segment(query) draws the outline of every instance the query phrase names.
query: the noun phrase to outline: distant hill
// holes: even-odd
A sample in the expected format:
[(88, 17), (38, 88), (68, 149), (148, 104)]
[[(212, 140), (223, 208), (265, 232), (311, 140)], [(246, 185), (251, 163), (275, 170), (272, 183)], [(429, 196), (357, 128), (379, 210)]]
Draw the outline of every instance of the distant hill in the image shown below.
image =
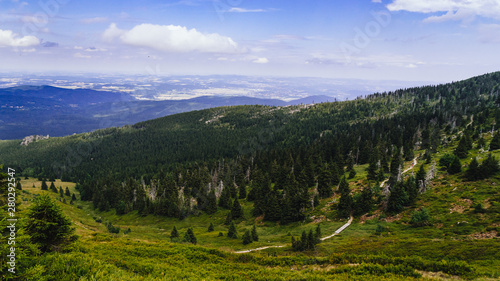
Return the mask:
[(30, 135), (64, 136), (79, 133), (88, 132), (97, 129), (120, 126), (179, 113), (215, 107), (241, 105), (258, 105), (281, 106), (327, 101), (333, 98), (322, 96), (316, 96), (288, 102), (277, 99), (267, 99), (239, 96), (205, 96), (183, 100), (153, 101), (140, 101), (127, 94), (114, 92), (98, 91), (87, 89), (68, 89), (49, 86), (21, 86), (12, 88), (0, 89), (0, 140), (20, 139)]

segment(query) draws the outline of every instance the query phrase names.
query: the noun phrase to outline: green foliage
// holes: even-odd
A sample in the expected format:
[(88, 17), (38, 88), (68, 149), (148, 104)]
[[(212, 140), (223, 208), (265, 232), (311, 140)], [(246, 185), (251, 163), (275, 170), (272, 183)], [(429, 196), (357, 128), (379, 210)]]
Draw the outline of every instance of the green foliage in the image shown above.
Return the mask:
[(171, 232), (170, 236), (171, 240), (173, 240), (177, 238), (179, 238), (179, 234), (178, 231), (175, 226), (174, 226)]
[(214, 231), (214, 226), (212, 222), (211, 222), (208, 228), (208, 232), (210, 232)]
[(256, 227), (257, 226), (253, 225), (251, 233), (251, 237), (253, 241), (257, 242), (259, 239), (257, 232)]
[(450, 166), (453, 161), (454, 161), (455, 157), (453, 154), (445, 154), (440, 158), (439, 162), (439, 166), (447, 168)]
[(190, 228), (188, 228), (185, 235), (183, 239), (184, 242), (188, 242), (196, 245), (197, 243), (197, 239), (194, 234), (193, 230)]
[(232, 238), (237, 239), (238, 237), (236, 227), (234, 223), (234, 221), (231, 221), (228, 232), (227, 236), (230, 238)]
[(118, 233), (120, 232), (121, 228), (118, 226), (113, 226), (111, 222), (109, 222), (105, 224), (109, 233), (119, 234)]
[(489, 146), (489, 150), (491, 151), (495, 150), (500, 149), (500, 131), (496, 131), (491, 141)]
[(41, 189), (44, 190), (48, 190), (48, 188), (47, 184), (45, 180), (43, 180), (41, 185)]
[(350, 190), (349, 185), (345, 177), (343, 177), (339, 185), (339, 189), (340, 195), (339, 203), (337, 207), (338, 209), (338, 213), (341, 218), (348, 218), (351, 214), (353, 207), (353, 199), (351, 193), (350, 195)]
[(420, 226), (424, 226), (429, 224), (430, 216), (429, 210), (426, 208), (424, 207), (420, 209), (422, 210), (416, 211), (415, 210), (411, 216), (410, 224), (413, 226), (419, 227)]
[(49, 196), (43, 195), (36, 199), (33, 206), (29, 209), (27, 217), (28, 217), (26, 228), (26, 231), (31, 237), (32, 242), (40, 245), (40, 249), (44, 252), (50, 251), (59, 245), (70, 242), (70, 235), (75, 231), (71, 226), (71, 222), (63, 213), (59, 205), (51, 200)]
[(242, 238), (242, 242), (244, 246), (245, 245), (252, 243), (253, 241), (252, 237), (249, 230), (246, 230)]
[(395, 214), (400, 212), (403, 210), (405, 206), (407, 206), (409, 202), (409, 198), (408, 194), (405, 189), (404, 184), (400, 182), (401, 183), (397, 183), (391, 188), (390, 193), (387, 204), (387, 212), (390, 213)]
[(461, 163), (459, 159), (459, 157), (454, 157), (454, 158), (447, 170), (449, 174), (455, 174), (460, 173), (462, 168), (461, 167)]
[(126, 204), (124, 200), (120, 200), (120, 201), (117, 206), (116, 209), (116, 214), (118, 215), (122, 215), (126, 213)]

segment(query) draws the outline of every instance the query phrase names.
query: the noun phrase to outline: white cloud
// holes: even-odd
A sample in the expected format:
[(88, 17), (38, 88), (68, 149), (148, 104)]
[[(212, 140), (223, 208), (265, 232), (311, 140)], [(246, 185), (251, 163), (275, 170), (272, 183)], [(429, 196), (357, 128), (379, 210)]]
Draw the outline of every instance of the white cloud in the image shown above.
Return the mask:
[(426, 21), (431, 22), (450, 20), (460, 20), (476, 16), (480, 16), (488, 18), (500, 19), (500, 0), (443, 0), (439, 1), (431, 0), (395, 0), (386, 7), (391, 11), (405, 11), (423, 13), (430, 13), (445, 12), (446, 14), (438, 16), (432, 16), (426, 19)]
[(113, 23), (106, 30), (102, 36), (104, 40), (111, 41), (117, 38), (124, 44), (133, 46), (150, 48), (166, 52), (193, 52), (216, 53), (236, 53), (240, 51), (237, 44), (229, 37), (223, 36), (216, 33), (207, 34), (199, 32), (195, 29), (187, 29), (186, 27), (170, 25), (141, 24), (134, 27), (130, 30), (121, 30)]
[(372, 0), (373, 3), (382, 3), (382, 1), (380, 0)]
[(0, 28), (0, 47), (4, 46), (17, 47), (28, 47), (35, 46), (40, 44), (40, 40), (37, 37), (33, 36), (28, 36), (20, 37), (16, 34), (14, 33), (10, 30), (1, 30)]
[(268, 59), (263, 57), (264, 58), (258, 58), (252, 61), (253, 63), (264, 64), (268, 63), (269, 61)]
[(86, 24), (90, 24), (106, 22), (108, 21), (108, 18), (104, 17), (95, 17), (91, 18), (87, 18), (80, 20), (80, 22)]
[(260, 12), (266, 12), (266, 10), (262, 9), (248, 9), (236, 7), (232, 7), (232, 8), (227, 11), (230, 12), (239, 13), (243, 13)]

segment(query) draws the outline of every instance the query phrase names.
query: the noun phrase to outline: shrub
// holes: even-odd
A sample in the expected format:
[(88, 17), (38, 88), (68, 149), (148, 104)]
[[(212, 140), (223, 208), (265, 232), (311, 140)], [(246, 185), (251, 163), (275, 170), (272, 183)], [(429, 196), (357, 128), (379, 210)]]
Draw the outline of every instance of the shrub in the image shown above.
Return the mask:
[(410, 224), (417, 227), (420, 226), (424, 226), (429, 224), (430, 216), (429, 212), (426, 208), (422, 208), (420, 211), (416, 211), (412, 214), (410, 222)]

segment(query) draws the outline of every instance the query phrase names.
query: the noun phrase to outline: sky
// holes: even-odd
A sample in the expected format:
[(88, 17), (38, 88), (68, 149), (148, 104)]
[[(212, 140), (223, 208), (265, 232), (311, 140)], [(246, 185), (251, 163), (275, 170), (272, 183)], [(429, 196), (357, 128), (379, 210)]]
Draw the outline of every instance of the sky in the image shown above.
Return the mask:
[(176, 0), (172, 1), (148, 0), (143, 1), (117, 0), (96, 1), (56, 0), (0, 0), (0, 72), (15, 73), (87, 72), (150, 75), (196, 75), (229, 74), (269, 76), (297, 76), (383, 80), (450, 82), (500, 70), (500, 0), (239, 0)]

